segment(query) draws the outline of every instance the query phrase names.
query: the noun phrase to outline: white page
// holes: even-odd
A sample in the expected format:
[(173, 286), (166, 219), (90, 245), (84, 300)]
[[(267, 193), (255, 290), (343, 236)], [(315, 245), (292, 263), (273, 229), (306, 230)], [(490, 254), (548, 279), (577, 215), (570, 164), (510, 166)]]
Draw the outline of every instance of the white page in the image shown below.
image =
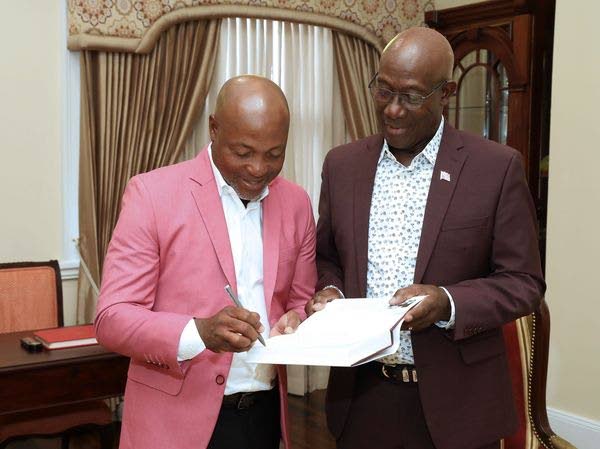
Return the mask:
[(399, 331), (402, 320), (407, 311), (418, 304), (424, 297), (414, 297), (414, 302), (406, 307), (389, 307), (389, 298), (357, 298), (339, 299), (328, 303), (324, 310), (315, 313), (301, 324), (294, 334), (273, 337), (266, 340), (266, 347), (256, 344), (248, 351), (247, 362), (254, 363), (313, 365), (334, 366), (351, 366), (379, 358), (396, 352), (399, 344)]

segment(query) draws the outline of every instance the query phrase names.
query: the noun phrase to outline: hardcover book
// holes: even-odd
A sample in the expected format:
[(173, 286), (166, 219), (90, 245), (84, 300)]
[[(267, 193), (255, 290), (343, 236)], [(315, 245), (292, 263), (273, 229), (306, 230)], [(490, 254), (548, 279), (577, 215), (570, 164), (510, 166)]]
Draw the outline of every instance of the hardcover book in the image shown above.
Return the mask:
[(71, 326), (47, 329), (35, 331), (34, 335), (43, 345), (47, 349), (57, 349), (77, 347), (97, 344), (94, 329), (92, 324), (84, 325)]

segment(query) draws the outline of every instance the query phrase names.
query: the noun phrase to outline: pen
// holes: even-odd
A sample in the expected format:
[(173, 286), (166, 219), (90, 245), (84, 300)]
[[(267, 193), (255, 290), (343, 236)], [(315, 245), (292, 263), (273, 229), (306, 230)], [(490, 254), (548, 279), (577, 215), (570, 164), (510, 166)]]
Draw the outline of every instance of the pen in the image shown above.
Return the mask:
[[(243, 307), (236, 295), (234, 293), (229, 284), (224, 287), (227, 293), (231, 299), (235, 304), (238, 307), (243, 308)], [(258, 339), (263, 346), (267, 346), (264, 339), (260, 333), (258, 333)]]

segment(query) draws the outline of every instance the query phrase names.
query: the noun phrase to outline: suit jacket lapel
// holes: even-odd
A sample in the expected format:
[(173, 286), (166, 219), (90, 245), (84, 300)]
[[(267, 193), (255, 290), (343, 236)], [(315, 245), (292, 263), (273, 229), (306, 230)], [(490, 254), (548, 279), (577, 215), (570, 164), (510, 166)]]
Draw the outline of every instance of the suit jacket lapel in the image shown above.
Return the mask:
[(269, 188), (269, 193), (262, 202), (263, 224), (263, 272), (264, 276), (263, 281), (265, 300), (267, 313), (270, 313), (270, 309), (276, 278), (278, 265), (279, 251), (279, 239), (281, 226), (282, 216), (280, 201), (277, 187), (278, 179), (276, 178)]
[[(424, 274), (437, 239), (444, 218), (459, 178), (460, 173), (467, 156), (466, 152), (460, 151), (463, 146), (461, 138), (455, 129), (446, 124), (443, 133), (439, 151), (436, 159), (427, 201), (423, 223), (415, 270), (414, 283), (421, 283)], [(447, 175), (442, 175), (443, 171)]]
[(379, 135), (377, 139), (369, 140), (364, 158), (359, 158), (356, 168), (356, 172), (354, 188), (354, 237), (356, 257), (357, 276), (360, 292), (360, 297), (366, 297), (368, 253), (368, 232), (370, 209), (376, 171), (378, 161), (383, 145), (383, 137)]
[(191, 192), (207, 231), (222, 270), (230, 286), (237, 292), (235, 269), (227, 227), (222, 204), (215, 181), (208, 153), (205, 148), (196, 158), (197, 168), (191, 177)]

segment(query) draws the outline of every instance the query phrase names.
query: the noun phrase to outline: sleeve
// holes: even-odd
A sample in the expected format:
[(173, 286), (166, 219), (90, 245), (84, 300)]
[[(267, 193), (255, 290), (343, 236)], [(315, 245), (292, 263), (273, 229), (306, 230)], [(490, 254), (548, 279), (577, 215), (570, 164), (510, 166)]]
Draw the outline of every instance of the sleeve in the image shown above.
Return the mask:
[(123, 196), (122, 209), (105, 258), (101, 290), (98, 300), (95, 328), (98, 341), (107, 348), (136, 360), (176, 370), (180, 369), (177, 359), (179, 341), (184, 328), (193, 317), (170, 312), (153, 310), (159, 273), (159, 243), (154, 210), (150, 195), (140, 176), (135, 176), (128, 184)]
[(523, 168), (519, 156), (514, 154), (508, 165), (501, 188), (495, 216), (490, 263), (490, 274), (483, 278), (467, 280), (445, 287), (452, 297), (456, 308), (455, 325), (452, 338), (456, 340), (472, 336), (487, 330), (499, 327), (506, 323), (533, 312), (538, 305), (545, 291), (538, 246), (537, 223), (532, 199), (527, 185)]
[(302, 243), (300, 249), (291, 284), (286, 311), (295, 310), (303, 321), (307, 317), (304, 309), (305, 304), (312, 298), (317, 278), (315, 259), (315, 247), (316, 243), (315, 226), (311, 202), (305, 191), (303, 208), (305, 219)]
[(327, 286), (334, 286), (343, 292), (344, 288), (343, 272), (339, 260), (338, 252), (335, 243), (332, 226), (330, 180), (330, 165), (329, 158), (326, 158), (322, 170), (322, 180), (319, 204), (319, 217), (317, 227), (316, 259), (317, 263), (318, 279), (316, 289), (320, 290)]

